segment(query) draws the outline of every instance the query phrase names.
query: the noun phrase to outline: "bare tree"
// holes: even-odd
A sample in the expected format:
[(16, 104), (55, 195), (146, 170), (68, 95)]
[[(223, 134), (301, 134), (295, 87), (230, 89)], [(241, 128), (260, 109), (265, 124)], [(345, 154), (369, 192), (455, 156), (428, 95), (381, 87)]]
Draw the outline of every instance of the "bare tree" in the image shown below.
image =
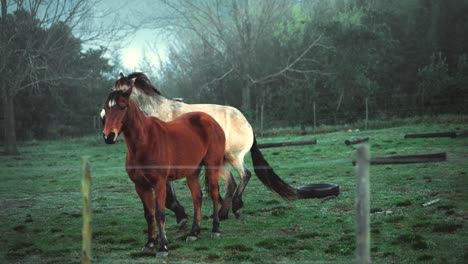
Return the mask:
[(310, 73), (316, 69), (303, 69), (297, 68), (301, 61), (306, 60), (308, 54), (312, 48), (320, 45), (320, 38), (312, 42), (308, 47), (295, 57), (283, 62), (282, 67), (267, 71), (259, 64), (258, 51), (262, 49), (262, 40), (273, 34), (276, 25), (288, 15), (294, 5), (293, 1), (272, 0), (266, 1), (232, 0), (233, 1), (211, 0), (192, 1), (188, 0), (161, 0), (162, 5), (160, 14), (153, 14), (146, 20), (147, 26), (155, 28), (165, 28), (173, 33), (178, 40), (184, 40), (196, 38), (212, 51), (223, 57), (229, 66), (223, 73), (206, 82), (212, 84), (233, 75), (241, 81), (242, 110), (247, 113), (251, 113), (251, 90), (255, 85), (264, 84), (280, 76), (285, 76), (292, 73)]
[[(60, 80), (77, 79), (76, 75), (65, 74), (64, 68), (70, 66), (66, 54), (71, 47), (80, 49), (82, 43), (107, 45), (114, 37), (118, 37), (117, 33), (120, 29), (116, 23), (109, 25), (95, 23), (98, 18), (94, 9), (98, 1), (80, 0), (67, 1), (63, 0), (11, 0), (1, 0), (1, 25), (0, 53), (2, 58), (0, 64), (1, 92), (3, 109), (5, 134), (4, 141), (6, 154), (17, 154), (15, 123), (15, 96), (24, 89), (34, 89), (46, 84), (51, 85)], [(12, 29), (12, 20), (23, 15), (24, 22), (30, 26), (16, 25)], [(7, 14), (9, 10), (15, 11), (16, 16)], [(41, 37), (37, 37), (40, 32)]]

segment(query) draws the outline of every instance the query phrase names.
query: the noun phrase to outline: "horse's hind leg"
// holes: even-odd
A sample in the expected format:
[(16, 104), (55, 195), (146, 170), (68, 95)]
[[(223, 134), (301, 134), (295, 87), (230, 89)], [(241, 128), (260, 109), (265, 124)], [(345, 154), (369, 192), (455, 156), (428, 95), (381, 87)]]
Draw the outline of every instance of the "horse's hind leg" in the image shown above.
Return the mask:
[(232, 203), (232, 209), (237, 219), (238, 218), (239, 218), (241, 214), (243, 205), (242, 196), (245, 189), (251, 177), (251, 173), (250, 172), (244, 165), (242, 161), (241, 159), (241, 161), (237, 161), (233, 163), (232, 164), (237, 171), (240, 176), (241, 180), (235, 192)]
[(212, 233), (211, 237), (214, 238), (219, 238), (221, 234), (219, 229), (220, 221), (218, 210), (219, 202), (218, 198), (219, 196), (219, 186), (218, 182), (219, 178), (219, 170), (218, 166), (214, 165), (216, 166), (211, 166), (214, 168), (207, 168), (206, 171), (206, 176), (208, 180), (209, 188), (213, 204), (213, 222)]
[(223, 167), (220, 171), (220, 177), (224, 180), (226, 188), (226, 191), (224, 199), (221, 199), (221, 197), (219, 194), (219, 202), (221, 202), (221, 208), (219, 211), (219, 217), (220, 221), (228, 219), (229, 210), (231, 209), (233, 196), (236, 189), (237, 185), (234, 178), (232, 174), (229, 170), (229, 163), (225, 162)]
[(165, 203), (166, 207), (175, 213), (177, 223), (179, 227), (180, 228), (184, 227), (187, 221), (187, 215), (184, 208), (179, 202), (176, 195), (172, 182), (168, 182), (166, 186), (167, 191), (166, 194), (166, 201)]
[(186, 241), (193, 241), (198, 239), (200, 232), (201, 214), (202, 198), (202, 194), (198, 178), (198, 174), (196, 174), (191, 176), (187, 177), (187, 181), (186, 181), (191, 193), (194, 207), (194, 214), (192, 227), (191, 231), (187, 237)]

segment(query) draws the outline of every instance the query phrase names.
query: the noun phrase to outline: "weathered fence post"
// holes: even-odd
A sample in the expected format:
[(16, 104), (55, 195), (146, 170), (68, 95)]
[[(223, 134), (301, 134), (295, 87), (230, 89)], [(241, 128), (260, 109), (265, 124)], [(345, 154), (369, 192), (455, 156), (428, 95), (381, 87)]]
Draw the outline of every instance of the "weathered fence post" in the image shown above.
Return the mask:
[(82, 264), (89, 264), (91, 257), (91, 207), (90, 190), (91, 172), (89, 160), (83, 156), (83, 170), (82, 185), (83, 207), (82, 218), (83, 216), (83, 224), (82, 235), (83, 239), (82, 244)]
[(356, 181), (357, 185), (356, 202), (356, 258), (358, 264), (366, 264), (370, 263), (370, 207), (369, 200), (370, 202), (369, 191), (369, 164), (370, 158), (368, 146), (364, 145), (357, 148), (357, 160)]
[(261, 122), (261, 136), (265, 135), (264, 134), (264, 104), (262, 101), (261, 108), (261, 114), (260, 112), (261, 118), (260, 116)]
[(314, 100), (313, 105), (313, 131), (316, 132), (316, 104)]
[(365, 109), (366, 113), (365, 114), (365, 130), (369, 129), (368, 128), (368, 118), (369, 114), (368, 109), (368, 98), (366, 95), (365, 102)]

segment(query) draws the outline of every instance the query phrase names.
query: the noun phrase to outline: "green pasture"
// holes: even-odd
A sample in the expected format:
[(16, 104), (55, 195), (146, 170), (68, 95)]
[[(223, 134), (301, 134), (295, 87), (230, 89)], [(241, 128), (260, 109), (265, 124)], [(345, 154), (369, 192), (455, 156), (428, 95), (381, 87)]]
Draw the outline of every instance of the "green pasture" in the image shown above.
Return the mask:
[[(221, 223), (222, 238), (214, 241), (210, 237), (211, 224), (208, 219), (212, 207), (210, 199), (205, 194), (201, 239), (194, 242), (184, 242), (189, 229), (177, 230), (173, 213), (167, 211), (167, 230), (170, 243), (169, 263), (218, 262), (352, 263), (354, 259), (355, 231), (355, 176), (352, 164), (356, 146), (346, 146), (343, 141), (353, 137), (370, 136), (369, 144), (372, 157), (383, 156), (448, 152), (448, 161), (444, 162), (401, 165), (374, 165), (370, 167), (371, 190), (371, 254), (373, 263), (468, 263), (468, 138), (453, 138), (402, 139), (405, 133), (468, 130), (468, 123), (446, 121), (364, 131), (342, 131), (315, 135), (260, 138), (259, 143), (299, 140), (318, 139), (317, 145), (262, 149), (263, 154), (278, 174), (293, 186), (310, 183), (326, 182), (339, 184), (342, 195), (330, 200), (311, 199), (286, 202), (266, 189), (253, 175), (244, 196), (245, 207), (241, 218), (236, 220), (231, 212), (229, 219)], [(124, 169), (126, 147), (120, 139), (117, 145), (106, 145), (99, 135), (89, 137), (56, 141), (35, 141), (23, 143), (19, 148), (21, 156), (0, 156), (1, 169), (0, 174), (0, 263), (79, 263), (81, 254), (82, 200), (81, 196), (82, 156), (88, 157), (92, 167), (92, 252), (94, 263), (157, 263), (162, 261), (140, 251), (146, 239), (142, 205)], [(174, 183), (178, 196), (192, 219), (192, 205), (185, 179)], [(438, 203), (425, 207), (421, 204), (437, 199)], [(245, 162), (253, 172), (249, 155)]]

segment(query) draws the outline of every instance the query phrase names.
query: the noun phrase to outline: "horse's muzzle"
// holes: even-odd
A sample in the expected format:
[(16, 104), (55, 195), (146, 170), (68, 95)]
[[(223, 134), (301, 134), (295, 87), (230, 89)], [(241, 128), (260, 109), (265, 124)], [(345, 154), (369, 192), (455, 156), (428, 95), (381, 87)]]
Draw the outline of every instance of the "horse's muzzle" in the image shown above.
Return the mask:
[(117, 135), (113, 132), (112, 132), (107, 135), (107, 137), (104, 133), (103, 136), (104, 140), (106, 144), (114, 144), (116, 140), (118, 135)]

